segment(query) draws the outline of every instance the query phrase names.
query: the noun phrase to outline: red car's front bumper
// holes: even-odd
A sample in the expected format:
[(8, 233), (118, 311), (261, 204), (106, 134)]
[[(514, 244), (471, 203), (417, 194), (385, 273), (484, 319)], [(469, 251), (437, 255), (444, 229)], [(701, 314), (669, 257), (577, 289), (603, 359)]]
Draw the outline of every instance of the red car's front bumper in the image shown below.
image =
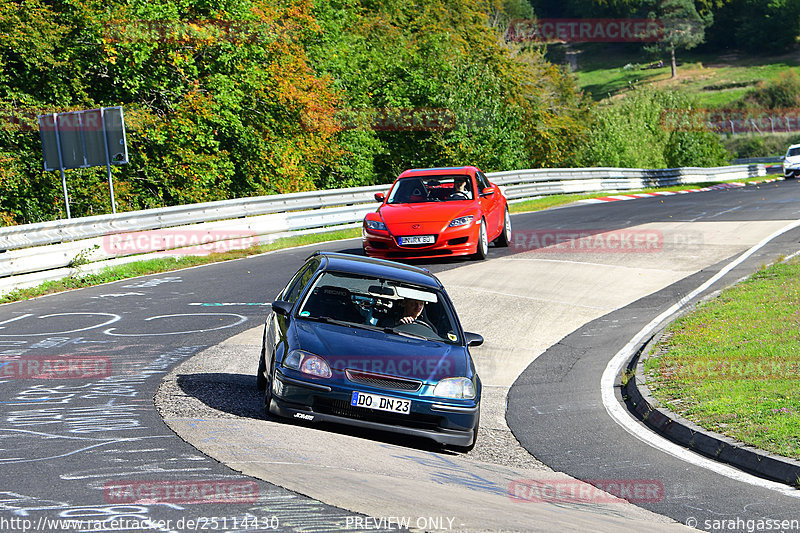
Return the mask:
[(436, 241), (432, 244), (410, 245), (400, 245), (398, 239), (402, 236), (392, 234), (388, 231), (369, 230), (362, 226), (362, 245), (367, 256), (386, 259), (409, 258), (419, 258), (441, 256), (470, 255), (476, 253), (480, 227), (472, 223), (464, 226), (449, 228), (434, 236)]

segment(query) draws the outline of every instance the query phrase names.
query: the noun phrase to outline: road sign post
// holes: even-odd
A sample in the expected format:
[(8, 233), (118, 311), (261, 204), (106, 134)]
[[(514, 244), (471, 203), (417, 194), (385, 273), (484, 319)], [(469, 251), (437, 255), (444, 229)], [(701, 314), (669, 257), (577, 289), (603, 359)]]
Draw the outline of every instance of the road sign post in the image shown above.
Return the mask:
[(111, 168), (111, 164), (128, 164), (128, 155), (122, 106), (38, 116), (45, 170), (60, 170), (65, 201), (67, 218), (70, 218), (69, 200), (64, 169), (86, 168), (94, 166), (106, 166), (112, 209), (112, 213), (116, 213), (116, 207)]

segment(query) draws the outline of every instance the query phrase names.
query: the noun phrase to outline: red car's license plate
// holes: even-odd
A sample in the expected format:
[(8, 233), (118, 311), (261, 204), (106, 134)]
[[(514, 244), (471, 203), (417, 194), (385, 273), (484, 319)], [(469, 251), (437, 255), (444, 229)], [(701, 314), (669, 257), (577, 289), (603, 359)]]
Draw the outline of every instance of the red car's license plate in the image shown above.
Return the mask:
[(419, 236), (412, 236), (400, 237), (400, 244), (403, 245), (426, 244), (433, 244), (435, 241), (435, 237), (432, 235), (423, 235)]

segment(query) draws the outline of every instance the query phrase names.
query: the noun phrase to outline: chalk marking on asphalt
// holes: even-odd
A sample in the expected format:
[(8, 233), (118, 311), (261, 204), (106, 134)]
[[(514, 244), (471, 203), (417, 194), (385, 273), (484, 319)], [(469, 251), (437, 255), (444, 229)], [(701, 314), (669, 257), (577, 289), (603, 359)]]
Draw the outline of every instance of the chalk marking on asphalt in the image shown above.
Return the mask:
[[(62, 313), (57, 313), (46, 315), (42, 315), (37, 318), (44, 319), (61, 316), (86, 315), (99, 315), (112, 317), (110, 319), (99, 324), (77, 329), (62, 331), (42, 333), (10, 334), (0, 333), (0, 337), (19, 337), (42, 336), (52, 336), (78, 332), (85, 331), (105, 326), (121, 320), (121, 316), (113, 313), (95, 312), (66, 312)], [(31, 314), (27, 314), (5, 322), (5, 323), (32, 316)]]
[(641, 330), (610, 360), (601, 378), (601, 395), (604, 406), (610, 417), (626, 431), (643, 442), (678, 459), (712, 471), (732, 479), (775, 491), (794, 498), (800, 498), (800, 491), (783, 484), (763, 479), (739, 470), (726, 464), (715, 461), (682, 447), (639, 425), (615, 398), (614, 384), (616, 377), (630, 360), (644, 340), (654, 332), (660, 324), (676, 313), (691, 300), (700, 294), (775, 238), (800, 226), (800, 220), (796, 220), (765, 238), (738, 257), (704, 283), (688, 294), (654, 319)]
[[(17, 317), (6, 320), (2, 322), (0, 322), (0, 324), (6, 324), (12, 322), (32, 316), (32, 314), (28, 313)], [(5, 329), (5, 326), (0, 326), (0, 329)]]
[(110, 328), (103, 331), (103, 333), (110, 336), (129, 337), (153, 336), (177, 335), (195, 333), (201, 333), (234, 327), (246, 322), (248, 318), (239, 314), (229, 313), (194, 313), (192, 314), (178, 314), (162, 315), (146, 318), (145, 322), (158, 319), (178, 317), (213, 316), (225, 316), (236, 317), (239, 319), (234, 323), (212, 328), (173, 332), (155, 333), (113, 333), (118, 328)]

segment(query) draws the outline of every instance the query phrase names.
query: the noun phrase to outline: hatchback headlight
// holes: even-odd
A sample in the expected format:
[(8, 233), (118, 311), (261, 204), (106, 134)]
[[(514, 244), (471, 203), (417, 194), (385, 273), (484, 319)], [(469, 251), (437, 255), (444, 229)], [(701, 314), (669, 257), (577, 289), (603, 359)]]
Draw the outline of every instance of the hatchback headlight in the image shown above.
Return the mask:
[(366, 220), (365, 223), (366, 228), (371, 230), (388, 231), (386, 226), (383, 222), (379, 221), (370, 220)]
[(445, 378), (438, 382), (434, 388), (433, 395), (439, 397), (458, 399), (474, 399), (476, 395), (475, 385), (471, 380), (465, 377), (459, 377), (455, 378)]
[(323, 378), (330, 378), (332, 375), (329, 364), (320, 356), (299, 350), (292, 350), (284, 360), (283, 364), (285, 367), (300, 371), (305, 374)]
[(460, 217), (455, 219), (450, 222), (448, 227), (456, 227), (471, 224), (474, 218), (475, 217), (471, 216), (466, 216)]

